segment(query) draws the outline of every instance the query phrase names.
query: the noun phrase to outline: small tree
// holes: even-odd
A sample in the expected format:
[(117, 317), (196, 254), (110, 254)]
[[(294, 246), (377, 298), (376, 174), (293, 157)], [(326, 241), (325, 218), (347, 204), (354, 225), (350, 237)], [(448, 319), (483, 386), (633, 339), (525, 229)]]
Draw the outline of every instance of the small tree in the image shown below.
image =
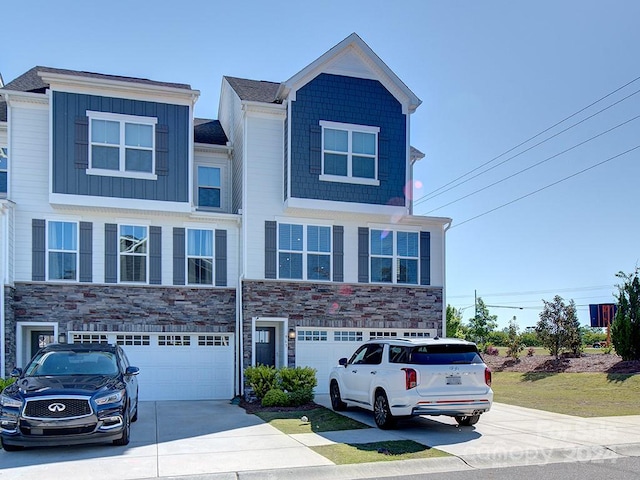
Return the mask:
[(497, 328), (497, 315), (490, 315), (489, 311), (484, 302), (479, 296), (476, 302), (475, 315), (469, 322), (467, 330), (467, 338), (479, 344), (483, 344), (488, 340), (490, 333)]
[(617, 299), (618, 303), (617, 310), (611, 329), (611, 338), (616, 351), (624, 360), (636, 360), (640, 359), (640, 279), (638, 276), (639, 270), (637, 267), (633, 274), (626, 274), (619, 272), (616, 276), (624, 281), (622, 285), (618, 285), (618, 292)]
[(507, 347), (506, 355), (516, 360), (518, 360), (521, 353), (524, 349), (524, 345), (522, 342), (517, 322), (515, 315), (510, 321), (507, 330)]
[(582, 344), (580, 334), (580, 326), (577, 317), (576, 306), (572, 299), (567, 306), (561, 296), (556, 295), (552, 302), (543, 300), (544, 304), (544, 310), (539, 314), (540, 319), (536, 327), (536, 331), (539, 339), (542, 345), (549, 350), (550, 354), (558, 358), (559, 354), (561, 350), (568, 350), (575, 354), (579, 354), (582, 348)]
[(464, 336), (463, 331), (464, 327), (462, 323), (462, 314), (460, 310), (450, 305), (447, 305), (446, 312), (446, 337), (453, 338), (461, 338)]

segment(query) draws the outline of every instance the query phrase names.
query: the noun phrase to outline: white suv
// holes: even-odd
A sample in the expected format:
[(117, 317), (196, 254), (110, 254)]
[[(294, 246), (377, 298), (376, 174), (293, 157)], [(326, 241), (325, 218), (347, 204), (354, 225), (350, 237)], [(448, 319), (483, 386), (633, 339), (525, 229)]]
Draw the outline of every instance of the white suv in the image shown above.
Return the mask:
[(330, 374), (330, 396), (333, 409), (339, 411), (351, 406), (356, 406), (373, 411), (375, 421), (379, 428), (385, 429), (393, 426), (397, 417), (417, 415), (442, 415), (454, 417), (460, 425), (468, 426), (477, 423), (480, 415), (491, 408), (493, 397), (491, 387), (491, 372), (482, 359), (475, 344), (457, 339), (435, 337), (431, 339), (388, 339), (370, 340), (358, 348), (350, 359), (342, 358)]

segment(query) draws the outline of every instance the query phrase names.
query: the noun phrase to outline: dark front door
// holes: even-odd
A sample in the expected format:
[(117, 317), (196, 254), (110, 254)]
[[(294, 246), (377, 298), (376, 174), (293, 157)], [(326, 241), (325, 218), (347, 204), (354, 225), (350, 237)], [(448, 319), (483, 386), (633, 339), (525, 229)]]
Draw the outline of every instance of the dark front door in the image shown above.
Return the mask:
[(256, 351), (256, 364), (260, 364), (275, 367), (275, 327), (256, 327), (256, 333), (255, 331), (256, 339), (255, 345)]
[(30, 358), (37, 353), (39, 349), (49, 344), (54, 342), (54, 335), (52, 330), (40, 330), (36, 331), (31, 331), (30, 346), (31, 349), (27, 356)]

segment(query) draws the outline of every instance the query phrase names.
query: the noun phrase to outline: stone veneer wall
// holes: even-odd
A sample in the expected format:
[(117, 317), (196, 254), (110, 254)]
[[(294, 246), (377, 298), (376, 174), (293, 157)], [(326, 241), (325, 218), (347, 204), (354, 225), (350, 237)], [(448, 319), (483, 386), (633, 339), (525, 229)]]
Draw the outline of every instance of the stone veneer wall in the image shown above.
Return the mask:
[[(433, 287), (357, 284), (318, 284), (302, 282), (264, 281), (244, 281), (243, 286), (243, 340), (244, 344), (243, 367), (251, 365), (251, 317), (279, 317), (288, 318), (287, 329), (299, 327), (435, 329), (442, 335), (443, 315), (443, 287)], [(288, 355), (289, 366), (295, 366), (295, 343), (290, 341)]]
[(7, 340), (7, 369), (14, 365), (16, 352), (15, 335), (17, 322), (28, 321), (58, 322), (60, 332), (77, 331), (160, 332), (235, 332), (236, 295), (235, 288), (207, 288), (72, 284), (17, 283), (14, 289), (5, 289), (5, 308)]
[(10, 286), (5, 286), (3, 294), (4, 294), (4, 308), (5, 330), (5, 340), (2, 346), (4, 352), (6, 352), (6, 357), (5, 372), (0, 372), (0, 376), (8, 377), (14, 366), (14, 362), (16, 349), (16, 324), (14, 314), (13, 300), (14, 296), (14, 288)]

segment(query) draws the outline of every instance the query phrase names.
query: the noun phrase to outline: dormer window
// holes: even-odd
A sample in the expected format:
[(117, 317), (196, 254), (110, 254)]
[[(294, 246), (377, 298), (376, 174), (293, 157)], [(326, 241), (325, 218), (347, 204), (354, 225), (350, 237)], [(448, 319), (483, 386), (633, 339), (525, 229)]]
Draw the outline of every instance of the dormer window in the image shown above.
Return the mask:
[(157, 123), (157, 119), (153, 117), (145, 117), (99, 112), (88, 111), (90, 148), (89, 149), (89, 174), (100, 175), (155, 179), (155, 127)]
[(322, 173), (319, 180), (349, 183), (354, 183), (370, 185), (379, 185), (378, 174), (378, 141), (379, 127), (347, 124), (327, 121), (321, 121), (322, 133)]

